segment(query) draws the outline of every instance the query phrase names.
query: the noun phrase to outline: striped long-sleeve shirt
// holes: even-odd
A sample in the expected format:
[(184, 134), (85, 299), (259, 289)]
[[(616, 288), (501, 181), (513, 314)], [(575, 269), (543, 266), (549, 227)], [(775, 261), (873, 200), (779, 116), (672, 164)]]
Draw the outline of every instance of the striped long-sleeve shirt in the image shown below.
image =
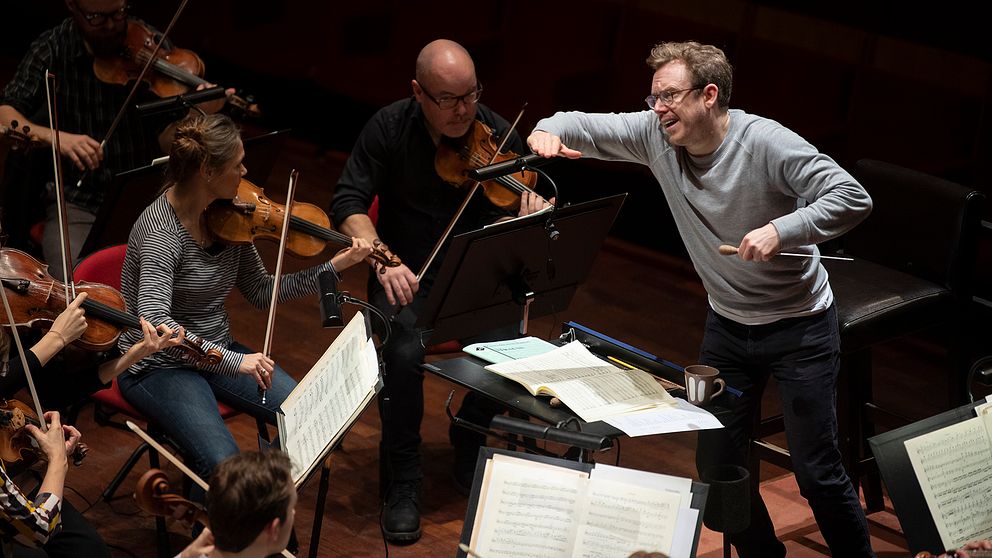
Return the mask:
[[(226, 246), (219, 251), (204, 250), (187, 231), (164, 194), (148, 206), (136, 222), (129, 237), (122, 273), (122, 293), (130, 310), (154, 324), (164, 323), (174, 328), (185, 326), (188, 339), (203, 339), (205, 348), (219, 350), (223, 356), (221, 363), (207, 370), (232, 376), (237, 374), (244, 355), (227, 349), (233, 341), (230, 331), (230, 320), (224, 303), (234, 286), (257, 308), (266, 308), (270, 302), (274, 278), (267, 271), (254, 245)], [(316, 280), (319, 273), (334, 269), (329, 261), (282, 277), (279, 296), (281, 301), (319, 292)], [(190, 367), (176, 348), (156, 353), (130, 368), (130, 372), (137, 373), (156, 368)], [(120, 337), (119, 348), (123, 353), (141, 339), (141, 330), (128, 330)]]
[(11, 480), (0, 461), (0, 538), (6, 543), (12, 540), (29, 547), (36, 547), (47, 543), (50, 537), (59, 531), (61, 526), (61, 498), (46, 492), (38, 494), (34, 501), (29, 500)]

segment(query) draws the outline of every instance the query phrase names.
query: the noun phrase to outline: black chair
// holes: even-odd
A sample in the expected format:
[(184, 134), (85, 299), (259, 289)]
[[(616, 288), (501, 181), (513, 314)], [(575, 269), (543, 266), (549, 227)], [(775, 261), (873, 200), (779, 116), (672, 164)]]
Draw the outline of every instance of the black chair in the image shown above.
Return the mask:
[[(943, 328), (949, 353), (948, 386), (948, 409), (967, 402), (966, 324), (967, 308), (970, 301), (984, 194), (937, 177), (879, 161), (863, 159), (857, 162), (852, 172), (873, 198), (873, 214), (839, 240), (839, 253), (855, 258), (855, 262), (824, 261), (835, 298), (841, 338), (841, 367), (838, 397), (839, 438), (845, 466), (857, 489), (862, 475), (866, 475), (865, 498), (869, 512), (883, 509), (881, 482), (866, 440), (875, 433), (875, 422), (887, 416), (900, 424), (911, 421), (878, 408), (873, 398), (872, 346), (933, 328)], [(757, 478), (761, 459), (791, 470), (787, 451), (762, 439), (783, 429), (781, 416), (758, 420), (750, 461), (753, 478)]]

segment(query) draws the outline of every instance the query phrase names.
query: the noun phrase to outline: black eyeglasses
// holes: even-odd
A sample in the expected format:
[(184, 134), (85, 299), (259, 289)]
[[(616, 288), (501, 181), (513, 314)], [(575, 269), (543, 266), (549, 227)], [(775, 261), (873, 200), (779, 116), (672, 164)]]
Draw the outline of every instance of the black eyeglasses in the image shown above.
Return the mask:
[(460, 101), (467, 106), (475, 105), (479, 100), (483, 89), (481, 84), (477, 84), (475, 90), (464, 95), (458, 96), (447, 96), (436, 98), (427, 91), (421, 84), (420, 87), (424, 94), (442, 110), (449, 110), (455, 108)]
[(677, 90), (665, 90), (656, 95), (653, 94), (646, 97), (645, 101), (650, 109), (654, 109), (659, 100), (663, 105), (671, 107), (676, 102), (675, 98), (677, 94), (695, 90), (703, 89), (706, 86), (698, 86), (689, 88)]
[(86, 20), (89, 25), (96, 27), (104, 24), (108, 19), (112, 19), (115, 21), (121, 21), (125, 19), (127, 15), (130, 6), (127, 4), (116, 10), (108, 12), (86, 12), (79, 10), (82, 17)]

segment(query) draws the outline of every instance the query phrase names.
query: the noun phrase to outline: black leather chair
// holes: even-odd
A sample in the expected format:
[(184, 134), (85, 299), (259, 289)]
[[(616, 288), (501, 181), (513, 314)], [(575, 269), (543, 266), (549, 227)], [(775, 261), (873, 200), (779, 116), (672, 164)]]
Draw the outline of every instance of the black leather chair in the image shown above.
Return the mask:
[[(967, 373), (965, 317), (970, 298), (984, 195), (978, 191), (916, 171), (883, 162), (864, 159), (857, 162), (852, 172), (873, 198), (873, 213), (862, 223), (839, 239), (839, 253), (855, 258), (854, 262), (824, 260), (838, 311), (842, 356), (838, 398), (838, 413), (841, 449), (847, 469), (857, 489), (862, 475), (866, 475), (865, 498), (869, 511), (882, 510), (881, 484), (866, 439), (875, 434), (874, 424), (882, 411), (873, 399), (872, 346), (931, 328), (946, 328), (948, 358), (948, 409), (968, 401), (965, 380)], [(790, 469), (787, 451), (762, 440), (773, 432), (782, 431), (781, 416), (759, 420), (751, 455), (752, 476), (756, 477), (761, 459)]]

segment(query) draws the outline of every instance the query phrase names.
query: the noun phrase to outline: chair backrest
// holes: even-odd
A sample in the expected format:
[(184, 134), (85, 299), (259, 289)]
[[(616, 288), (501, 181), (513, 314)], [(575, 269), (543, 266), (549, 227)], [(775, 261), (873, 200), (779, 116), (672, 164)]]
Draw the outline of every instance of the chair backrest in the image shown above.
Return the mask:
[(845, 253), (943, 285), (960, 297), (970, 297), (984, 193), (920, 172), (876, 160), (862, 159), (856, 163), (853, 173), (873, 199), (873, 211), (865, 221), (844, 235), (841, 240)]
[(75, 280), (100, 283), (110, 286), (118, 290), (121, 288), (121, 273), (126, 251), (126, 245), (120, 244), (99, 250), (91, 254), (78, 263), (73, 273)]

